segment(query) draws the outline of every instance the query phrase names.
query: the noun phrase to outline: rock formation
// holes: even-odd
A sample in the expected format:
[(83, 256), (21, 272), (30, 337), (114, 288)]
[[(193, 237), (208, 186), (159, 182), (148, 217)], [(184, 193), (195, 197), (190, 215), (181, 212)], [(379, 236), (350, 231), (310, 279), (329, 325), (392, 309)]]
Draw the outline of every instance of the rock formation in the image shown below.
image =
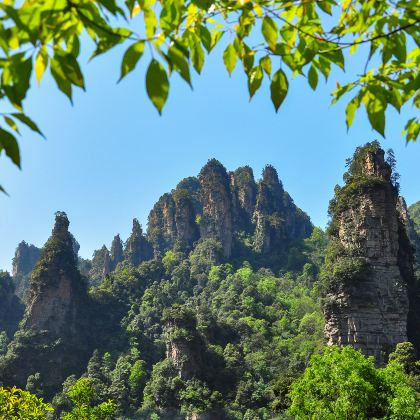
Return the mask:
[(380, 366), (386, 362), (387, 356), (399, 342), (407, 341), (407, 318), (409, 310), (408, 286), (412, 281), (412, 257), (405, 230), (397, 210), (398, 190), (391, 180), (392, 170), (390, 165), (385, 161), (384, 152), (376, 141), (357, 149), (350, 163), (349, 170), (344, 176), (345, 184), (342, 188), (336, 186), (336, 194), (330, 205), (331, 221), (330, 232), (331, 240), (324, 275), (327, 286), (327, 292), (325, 336), (329, 344), (350, 345), (361, 350), (366, 355), (373, 355)]
[(167, 250), (173, 247), (177, 234), (175, 218), (175, 202), (171, 193), (166, 193), (161, 196), (151, 211), (148, 218), (148, 240), (152, 243), (155, 250), (161, 254), (162, 254)]
[(24, 306), (20, 300), (15, 294), (15, 284), (8, 272), (0, 271), (0, 332), (4, 330), (10, 339), (16, 330), (19, 322), (22, 318), (24, 311)]
[(199, 175), (199, 179), (201, 187), (201, 201), (203, 208), (203, 213), (200, 224), (201, 237), (205, 239), (209, 238), (217, 240), (222, 244), (224, 257), (229, 258), (231, 254), (233, 234), (232, 204), (229, 178), (225, 168), (216, 159), (211, 159), (202, 169)]
[(186, 380), (200, 377), (202, 373), (203, 362), (202, 357), (205, 347), (203, 342), (196, 329), (196, 319), (193, 313), (181, 307), (174, 307), (165, 314), (164, 320), (165, 324), (166, 346), (166, 358), (170, 360), (177, 371), (180, 378)]
[(114, 271), (117, 265), (124, 260), (124, 257), (123, 244), (119, 235), (118, 233), (114, 238), (112, 242), (111, 248), (110, 263), (110, 271)]
[(143, 234), (141, 226), (137, 219), (133, 219), (133, 223), (132, 232), (126, 243), (125, 248), (125, 258), (130, 264), (134, 266), (138, 266), (142, 262), (151, 259), (153, 255), (153, 250), (151, 245)]
[(41, 250), (34, 245), (30, 245), (24, 241), (23, 241), (18, 244), (15, 253), (15, 255), (12, 261), (12, 276), (15, 277), (21, 275), (26, 275), (30, 273), (33, 269), (35, 265), (39, 258)]
[(294, 241), (308, 237), (312, 231), (312, 225), (308, 216), (296, 207), (288, 193), (284, 191), (282, 183), (279, 180), (277, 172), (271, 165), (267, 165), (263, 170), (262, 179), (258, 185), (258, 191), (255, 209), (253, 217), (256, 228), (255, 233), (255, 250), (262, 254), (267, 254), (274, 251), (280, 254)]
[(15, 293), (20, 299), (24, 300), (27, 292), (28, 286), (29, 276), (39, 258), (41, 250), (35, 246), (31, 245), (24, 241), (22, 241), (17, 246), (14, 257), (12, 261), (12, 274), (15, 286)]
[(92, 285), (98, 285), (101, 281), (111, 270), (110, 265), (111, 264), (110, 260), (110, 256), (108, 248), (104, 244), (101, 249), (94, 251), (93, 256), (91, 262), (91, 268), (89, 272), (89, 277)]
[(89, 355), (89, 337), (86, 326), (89, 319), (87, 312), (89, 306), (86, 285), (77, 269), (77, 264), (74, 252), (74, 242), (68, 230), (69, 222), (65, 213), (57, 211), (54, 228), (31, 275), (26, 311), (15, 338), (9, 345), (7, 355), (0, 361), (0, 381), (7, 385), (15, 385), (25, 388), (27, 377), (39, 372), (46, 395), (50, 395), (58, 389), (68, 375), (80, 373)]
[(252, 169), (248, 166), (241, 167), (230, 173), (230, 183), (232, 194), (232, 199), (235, 230), (243, 230), (249, 232), (253, 232), (252, 218), (256, 203), (257, 188)]

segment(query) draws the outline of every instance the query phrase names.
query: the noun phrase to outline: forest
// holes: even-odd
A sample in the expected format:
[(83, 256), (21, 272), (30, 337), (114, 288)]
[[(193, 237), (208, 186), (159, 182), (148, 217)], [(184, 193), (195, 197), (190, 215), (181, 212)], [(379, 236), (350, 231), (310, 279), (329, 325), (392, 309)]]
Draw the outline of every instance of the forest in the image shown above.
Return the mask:
[(385, 152), (376, 140), (359, 147), (343, 166), (343, 184), (337, 185), (329, 207), (329, 224), (326, 231), (313, 225), (309, 216), (293, 202), (273, 166), (266, 165), (259, 180), (248, 165), (229, 172), (219, 161), (211, 158), (197, 175), (181, 180), (173, 190), (161, 196), (149, 213), (147, 230), (134, 218), (131, 235), (124, 241), (117, 235), (88, 259), (78, 256), (79, 244), (72, 234), (70, 221), (65, 211), (57, 211), (51, 235), (42, 248), (23, 241), (16, 248), (12, 272), (0, 271), (0, 419), (171, 419), (210, 420), (233, 419), (420, 419), (420, 200), (409, 207), (399, 193), (399, 180), (393, 150)]

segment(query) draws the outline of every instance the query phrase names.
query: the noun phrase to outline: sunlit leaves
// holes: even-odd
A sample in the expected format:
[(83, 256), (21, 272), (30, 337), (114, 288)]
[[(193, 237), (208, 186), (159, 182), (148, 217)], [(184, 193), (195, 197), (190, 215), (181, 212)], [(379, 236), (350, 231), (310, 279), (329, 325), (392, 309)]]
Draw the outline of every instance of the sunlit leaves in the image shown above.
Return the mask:
[(41, 81), (41, 79), (47, 67), (48, 63), (48, 55), (47, 50), (45, 46), (42, 46), (39, 51), (36, 58), (35, 63), (35, 75), (39, 85)]
[(287, 77), (283, 70), (279, 69), (273, 76), (270, 88), (271, 94), (271, 99), (276, 111), (277, 112), (284, 100), (287, 94), (288, 90), (288, 82)]
[(248, 78), (248, 86), (250, 97), (251, 98), (253, 97), (256, 91), (260, 88), (263, 78), (263, 71), (261, 67), (262, 66), (255, 66), (250, 72)]
[[(154, 106), (161, 112), (169, 91), (169, 73), (176, 72), (191, 86), (190, 65), (198, 74), (202, 72), (207, 54), (218, 54), (230, 76), (236, 67), (241, 67), (246, 74), (250, 98), (260, 88), (265, 74), (271, 79), (270, 92), (276, 111), (280, 107), (289, 89), (287, 77), (281, 69), (273, 75), (273, 65), (290, 70), (290, 77), (306, 77), (310, 88), (314, 90), (319, 88), (319, 77), (323, 76), (327, 82), (334, 77), (338, 87), (333, 91), (332, 104), (345, 97), (347, 102), (345, 120), (347, 127), (351, 126), (357, 109), (364, 103), (371, 126), (385, 136), (387, 106), (391, 105), (399, 112), (406, 107), (420, 108), (420, 80), (418, 76), (420, 61), (420, 32), (418, 22), (418, 2), (411, 0), (366, 1), (362, 0), (342, 1), (331, 0), (296, 2), (277, 0), (271, 2), (251, 1), (229, 2), (170, 0), (128, 0), (56, 1), (45, 0), (20, 2), (0, 2), (0, 48), (3, 53), (0, 63), (0, 99), (6, 110), (10, 105), (23, 114), (23, 105), (32, 80), (40, 82), (48, 67), (59, 90), (72, 99), (72, 87), (86, 88), (83, 73), (78, 60), (81, 49), (90, 47), (81, 34), (86, 33), (94, 44), (91, 59), (108, 52), (119, 44), (123, 44), (120, 80), (135, 69), (140, 59), (145, 61), (146, 74), (139, 72), (138, 77), (146, 77), (146, 90)], [(407, 141), (415, 140), (419, 134), (419, 119), (411, 118), (403, 130)], [(354, 79), (340, 87), (342, 74), (335, 71), (348, 69), (348, 60), (353, 60)], [(8, 114), (3, 120), (11, 135), (18, 132), (20, 120)], [(144, 25), (136, 25), (143, 19)], [(352, 90), (352, 97), (346, 96)]]
[(146, 75), (146, 87), (148, 95), (153, 104), (156, 108), (160, 114), (167, 99), (169, 90), (169, 82), (167, 74), (164, 68), (156, 59), (152, 59), (149, 65)]
[(317, 71), (313, 65), (312, 65), (308, 73), (308, 81), (310, 85), (313, 90), (316, 90), (318, 82), (318, 75)]
[(236, 65), (237, 59), (237, 53), (233, 45), (229, 43), (223, 53), (223, 58), (225, 66), (229, 74), (230, 76)]
[(364, 100), (368, 116), (370, 122), (372, 127), (383, 136), (385, 136), (385, 115), (386, 103), (383, 97), (376, 93), (368, 94)]
[(264, 37), (270, 49), (273, 51), (276, 49), (276, 45), (278, 36), (278, 27), (276, 23), (273, 19), (268, 16), (267, 16), (263, 18), (261, 30)]
[(134, 70), (139, 60), (143, 54), (145, 46), (145, 42), (141, 40), (136, 42), (129, 47), (126, 51), (123, 57), (121, 65), (121, 72), (120, 81), (129, 73)]

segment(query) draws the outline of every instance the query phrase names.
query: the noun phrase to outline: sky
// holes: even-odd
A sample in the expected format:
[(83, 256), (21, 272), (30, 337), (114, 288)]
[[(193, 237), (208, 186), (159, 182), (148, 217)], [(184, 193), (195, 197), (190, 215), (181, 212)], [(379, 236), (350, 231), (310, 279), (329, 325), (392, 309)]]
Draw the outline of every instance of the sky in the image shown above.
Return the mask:
[[(0, 159), (0, 182), (10, 195), (0, 195), (0, 268), (9, 271), (16, 246), (22, 239), (41, 248), (50, 235), (56, 210), (68, 213), (71, 231), (81, 245), (79, 254), (86, 258), (105, 243), (108, 247), (117, 232), (125, 241), (130, 234), (133, 218), (137, 217), (145, 228), (150, 209), (162, 194), (171, 190), (184, 177), (196, 175), (209, 158), (217, 158), (229, 171), (244, 165), (250, 165), (258, 179), (265, 164), (272, 164), (277, 170), (280, 178), (297, 205), (307, 212), (315, 225), (325, 227), (328, 220), (327, 209), (335, 185), (341, 183), (346, 160), (358, 145), (379, 138), (384, 149), (393, 148), (397, 159), (397, 168), (401, 176), (401, 192), (409, 205), (420, 200), (420, 143), (406, 145), (401, 133), (405, 121), (414, 115), (414, 109), (403, 110), (400, 115), (391, 110), (387, 115), (386, 140), (371, 129), (364, 111), (357, 114), (352, 129), (347, 133), (344, 120), (344, 103), (330, 106), (330, 93), (337, 81), (349, 76), (334, 72), (327, 85), (320, 79), (320, 88), (314, 93), (303, 78), (291, 80), (289, 94), (277, 115), (269, 98), (269, 87), (266, 81), (250, 103), (244, 74), (238, 65), (230, 78), (223, 66), (220, 48), (208, 59), (201, 75), (193, 78), (193, 91), (175, 74), (171, 79), (171, 91), (162, 116), (158, 115), (146, 96), (144, 79), (145, 61), (139, 64), (138, 69), (117, 85), (122, 49), (118, 49), (89, 62), (82, 60), (88, 92), (75, 91), (73, 107), (64, 95), (57, 91), (53, 81), (47, 75), (39, 88), (35, 85), (30, 91), (25, 109), (45, 133), (47, 141), (24, 129), (21, 139), (22, 171), (17, 170), (4, 156)], [(357, 72), (356, 63), (349, 72)]]

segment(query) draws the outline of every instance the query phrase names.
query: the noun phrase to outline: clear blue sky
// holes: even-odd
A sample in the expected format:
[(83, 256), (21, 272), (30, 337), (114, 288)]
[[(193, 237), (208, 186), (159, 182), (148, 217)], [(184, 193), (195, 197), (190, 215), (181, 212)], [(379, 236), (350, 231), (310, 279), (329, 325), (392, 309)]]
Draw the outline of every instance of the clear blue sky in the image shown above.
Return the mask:
[[(273, 111), (266, 83), (249, 103), (244, 72), (237, 67), (230, 79), (223, 67), (220, 50), (206, 64), (201, 76), (194, 77), (194, 92), (174, 74), (169, 100), (160, 118), (146, 97), (144, 85), (144, 61), (139, 69), (117, 86), (121, 52), (118, 50), (84, 65), (88, 93), (76, 92), (73, 107), (46, 76), (40, 89), (33, 87), (25, 109), (40, 125), (47, 137), (47, 142), (25, 130), (21, 139), (22, 171), (18, 170), (4, 158), (0, 159), (0, 181), (11, 196), (0, 195), (0, 268), (9, 269), (16, 245), (23, 239), (41, 247), (51, 233), (55, 210), (66, 211), (70, 219), (70, 228), (81, 245), (80, 255), (87, 258), (104, 243), (108, 246), (116, 232), (125, 240), (129, 234), (133, 217), (137, 217), (145, 227), (148, 213), (160, 195), (170, 190), (184, 177), (196, 175), (209, 158), (216, 157), (230, 170), (248, 163), (258, 178), (264, 165), (269, 163), (275, 166), (284, 185), (298, 205), (310, 215), (314, 224), (325, 227), (327, 220), (327, 207), (335, 185), (341, 182), (346, 158), (350, 156), (356, 146), (379, 137), (370, 127), (364, 113), (357, 114), (354, 126), (347, 134), (344, 121), (344, 104), (331, 106), (329, 93), (338, 77), (334, 73), (327, 87), (321, 80), (321, 89), (313, 93), (304, 80), (292, 80), (290, 93), (278, 114)], [(413, 115), (414, 109), (399, 114), (388, 112), (386, 139), (381, 141), (384, 148), (393, 147), (397, 158), (403, 194), (409, 204), (420, 199), (420, 143), (406, 145), (400, 134), (405, 120)]]

